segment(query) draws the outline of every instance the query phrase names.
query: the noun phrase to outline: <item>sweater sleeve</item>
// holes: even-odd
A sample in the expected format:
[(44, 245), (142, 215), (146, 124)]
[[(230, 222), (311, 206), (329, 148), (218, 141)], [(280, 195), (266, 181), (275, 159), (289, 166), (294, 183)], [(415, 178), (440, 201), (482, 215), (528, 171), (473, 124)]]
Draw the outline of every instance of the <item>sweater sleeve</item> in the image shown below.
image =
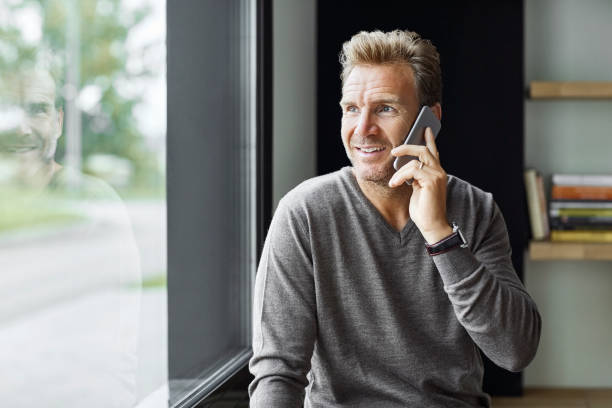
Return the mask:
[(541, 327), (541, 318), (534, 302), (528, 294), (515, 272), (511, 260), (511, 249), (505, 223), (502, 215), (496, 204), (492, 202), (493, 208), (489, 216), (482, 220), (475, 233), (474, 240), (478, 244), (470, 248), (460, 248), (432, 257), (444, 283), (444, 288), (452, 304), (458, 320), (487, 357), (499, 366), (510, 371), (520, 371), (528, 365), (535, 355), (539, 342)]
[(270, 226), (257, 272), (254, 295), (253, 322), (253, 354), (249, 366), (254, 379), (249, 386), (250, 407), (280, 408), (303, 407), (308, 374), (316, 335), (317, 325), (312, 260), (308, 236), (296, 215), (288, 207), (285, 202), (281, 201)]

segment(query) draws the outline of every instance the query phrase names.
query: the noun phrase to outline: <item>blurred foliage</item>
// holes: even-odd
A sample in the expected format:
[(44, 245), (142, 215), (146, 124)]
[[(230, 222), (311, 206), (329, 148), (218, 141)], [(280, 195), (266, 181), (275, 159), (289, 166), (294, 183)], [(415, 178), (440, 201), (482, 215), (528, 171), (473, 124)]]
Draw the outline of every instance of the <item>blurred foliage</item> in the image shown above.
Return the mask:
[(163, 288), (167, 286), (167, 274), (165, 270), (160, 273), (144, 278), (142, 282), (142, 288), (146, 289), (159, 288)]
[(17, 189), (4, 191), (3, 197), (9, 197), (12, 199), (4, 199), (0, 200), (0, 234), (6, 231), (10, 231), (30, 227), (38, 227), (46, 225), (56, 227), (59, 225), (68, 225), (76, 223), (86, 219), (85, 215), (74, 211), (66, 206), (63, 197), (57, 197), (41, 196)]
[[(51, 67), (59, 88), (63, 89), (66, 58), (68, 17), (76, 14), (78, 20), (80, 44), (80, 76), (79, 91), (90, 85), (101, 91), (100, 99), (94, 107), (82, 113), (82, 149), (83, 163), (88, 156), (98, 153), (112, 154), (129, 160), (133, 165), (134, 172), (130, 186), (159, 190), (163, 183), (163, 175), (158, 164), (157, 153), (148, 148), (135, 120), (133, 109), (142, 100), (140, 95), (127, 95), (118, 91), (125, 84), (144, 78), (150, 78), (162, 67), (148, 67), (141, 63), (138, 69), (127, 70), (128, 56), (125, 45), (129, 32), (146, 18), (151, 12), (148, 5), (132, 8), (123, 7), (120, 0), (9, 0), (3, 7), (11, 17), (26, 9), (36, 9), (42, 17), (42, 40), (37, 44), (30, 44), (22, 37), (22, 32), (15, 21), (5, 25), (0, 24), (0, 72), (5, 73), (21, 69), (38, 58), (41, 50), (50, 50), (60, 63)], [(55, 161), (62, 162), (65, 150), (65, 136), (59, 140)], [(145, 48), (154, 44), (143, 45), (143, 53)]]

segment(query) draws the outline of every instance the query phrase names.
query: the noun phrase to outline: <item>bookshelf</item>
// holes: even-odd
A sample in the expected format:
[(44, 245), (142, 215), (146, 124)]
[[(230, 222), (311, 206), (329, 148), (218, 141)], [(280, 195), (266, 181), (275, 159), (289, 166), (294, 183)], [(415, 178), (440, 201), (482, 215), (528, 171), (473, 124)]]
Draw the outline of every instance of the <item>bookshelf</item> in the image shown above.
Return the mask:
[(542, 260), (612, 260), (612, 243), (596, 243), (562, 242), (538, 241), (531, 241), (529, 247), (529, 253), (530, 259), (538, 261)]
[[(543, 176), (547, 193), (553, 184), (550, 176), (554, 174), (612, 174), (612, 89), (612, 54), (610, 50), (612, 2), (603, 0), (580, 2), (572, 0), (525, 0), (525, 64), (523, 92), (525, 112), (524, 123), (524, 148), (525, 168), (536, 168)], [(525, 370), (525, 386), (612, 388), (612, 359), (610, 313), (612, 309), (612, 245), (605, 243), (556, 242), (534, 240), (526, 244), (524, 271), (526, 288), (536, 303), (543, 318), (541, 343), (533, 362)], [(538, 93), (537, 84), (543, 80), (554, 90)]]
[(602, 82), (604, 81), (532, 81), (530, 84), (529, 95), (531, 99), (612, 99), (612, 81)]
[[(575, 100), (578, 105), (587, 100), (612, 102), (612, 81), (531, 81), (529, 87), (529, 100)], [(548, 240), (539, 241), (537, 236), (533, 236), (536, 238), (529, 243), (529, 259), (534, 261), (557, 260), (597, 260), (612, 261), (612, 243), (582, 242), (555, 242)], [(548, 210), (544, 209), (540, 217), (548, 217)], [(593, 146), (606, 146), (606, 143), (589, 143)], [(592, 157), (591, 153), (582, 155), (586, 157)], [(580, 171), (569, 171), (569, 173), (583, 173)], [(587, 109), (592, 109), (594, 105), (589, 105)], [(595, 112), (595, 115), (601, 115), (601, 112)], [(549, 141), (549, 146), (555, 145)], [(526, 179), (526, 188), (529, 187)], [(558, 149), (558, 153), (564, 149)], [(546, 201), (551, 198), (547, 196)], [(598, 104), (603, 102), (593, 102)]]

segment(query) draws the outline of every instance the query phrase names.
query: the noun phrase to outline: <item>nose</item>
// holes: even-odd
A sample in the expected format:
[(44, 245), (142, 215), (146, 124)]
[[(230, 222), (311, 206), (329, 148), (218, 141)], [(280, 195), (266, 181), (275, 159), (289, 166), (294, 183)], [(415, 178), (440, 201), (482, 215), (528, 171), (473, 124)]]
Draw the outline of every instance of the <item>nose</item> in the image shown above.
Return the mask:
[(365, 137), (371, 134), (375, 134), (377, 131), (377, 126), (374, 119), (371, 114), (368, 110), (364, 109), (360, 114), (359, 121), (356, 126), (354, 132), (363, 137)]
[(12, 106), (0, 106), (0, 132), (4, 133), (8, 132), (13, 134), (22, 132), (22, 126), (24, 131), (28, 124), (22, 123), (28, 118), (26, 118), (22, 109), (18, 107)]
[(32, 132), (32, 130), (28, 120), (25, 116), (20, 122), (18, 128), (18, 134), (21, 135), (30, 135)]

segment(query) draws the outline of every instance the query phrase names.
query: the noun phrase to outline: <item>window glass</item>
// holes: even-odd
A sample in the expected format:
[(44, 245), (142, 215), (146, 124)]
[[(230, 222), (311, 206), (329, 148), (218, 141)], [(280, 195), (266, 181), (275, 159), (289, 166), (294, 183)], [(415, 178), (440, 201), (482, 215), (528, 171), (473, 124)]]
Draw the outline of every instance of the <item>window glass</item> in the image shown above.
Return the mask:
[(166, 384), (168, 371), (167, 338), (165, 149), (166, 145), (165, 2), (159, 0), (8, 0), (0, 2), (0, 369), (2, 405), (13, 407), (51, 406), (66, 407), (122, 407), (138, 405)]

